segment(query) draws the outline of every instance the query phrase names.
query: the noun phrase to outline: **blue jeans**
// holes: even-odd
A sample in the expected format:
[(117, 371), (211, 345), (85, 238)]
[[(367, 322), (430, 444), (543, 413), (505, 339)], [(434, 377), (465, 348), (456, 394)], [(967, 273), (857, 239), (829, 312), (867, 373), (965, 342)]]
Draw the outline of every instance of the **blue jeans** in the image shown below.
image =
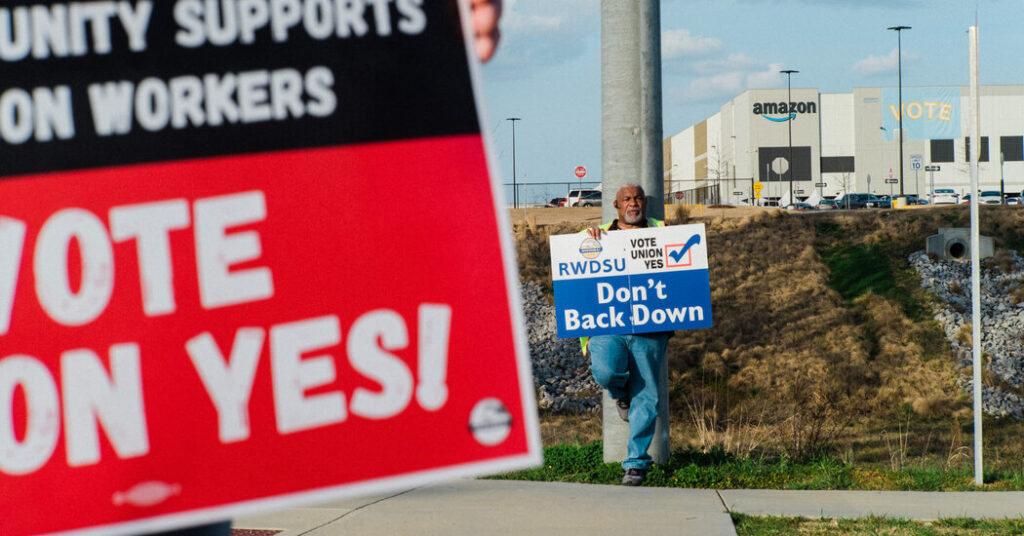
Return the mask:
[(648, 450), (653, 439), (658, 412), (659, 396), (658, 379), (665, 356), (669, 334), (665, 333), (634, 335), (603, 335), (591, 337), (588, 344), (588, 349), (591, 356), (591, 372), (596, 382), (608, 391), (613, 399), (629, 398), (631, 402), (629, 413), (629, 439), (627, 445), (627, 458), (621, 463), (624, 469), (636, 468), (645, 470), (649, 469), (652, 462)]

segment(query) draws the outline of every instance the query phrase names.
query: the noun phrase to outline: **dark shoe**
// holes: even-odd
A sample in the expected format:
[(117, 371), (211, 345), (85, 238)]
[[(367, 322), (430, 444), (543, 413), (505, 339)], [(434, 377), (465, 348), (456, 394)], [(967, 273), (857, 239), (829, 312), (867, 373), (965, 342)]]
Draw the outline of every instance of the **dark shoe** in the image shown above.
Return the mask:
[(634, 468), (626, 469), (626, 472), (621, 481), (622, 485), (631, 486), (640, 486), (646, 478), (646, 471), (641, 469)]
[(631, 400), (628, 398), (623, 398), (621, 399), (616, 399), (615, 401), (618, 414), (622, 420), (628, 422), (628, 418)]

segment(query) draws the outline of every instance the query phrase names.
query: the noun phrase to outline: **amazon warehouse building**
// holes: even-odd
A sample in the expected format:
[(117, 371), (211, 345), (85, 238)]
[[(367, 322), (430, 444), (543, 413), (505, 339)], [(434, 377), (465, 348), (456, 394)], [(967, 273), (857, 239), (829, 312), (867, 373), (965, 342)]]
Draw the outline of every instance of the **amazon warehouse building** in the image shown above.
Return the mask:
[[(817, 88), (793, 88), (788, 98), (787, 89), (748, 90), (721, 106), (718, 113), (664, 140), (665, 192), (669, 202), (749, 204), (771, 201), (788, 204), (791, 180), (796, 200), (812, 202), (848, 193), (900, 194), (899, 91), (894, 87), (861, 87), (850, 93), (821, 93)], [(903, 193), (929, 199), (933, 188), (954, 188), (961, 196), (969, 192), (970, 176), (968, 159), (971, 152), (968, 124), (969, 87), (903, 87)], [(1020, 195), (1024, 183), (1024, 85), (980, 86), (981, 130), (979, 180), (980, 190), (1000, 190), (1001, 179), (1008, 195)]]

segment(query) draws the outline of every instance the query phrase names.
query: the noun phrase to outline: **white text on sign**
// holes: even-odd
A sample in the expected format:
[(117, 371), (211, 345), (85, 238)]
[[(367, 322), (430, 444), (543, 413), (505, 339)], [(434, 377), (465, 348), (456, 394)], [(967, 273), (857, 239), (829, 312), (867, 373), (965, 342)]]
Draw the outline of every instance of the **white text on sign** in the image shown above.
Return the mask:
[[(217, 415), (217, 436), (223, 444), (244, 441), (250, 438), (249, 404), (262, 355), (269, 361), (276, 432), (282, 435), (343, 423), (351, 416), (374, 420), (390, 419), (408, 409), (414, 397), (422, 410), (437, 411), (448, 401), (447, 366), (452, 308), (444, 303), (419, 303), (414, 320), (384, 307), (357, 315), (343, 339), (339, 315), (325, 315), (261, 327), (239, 326), (231, 343), (221, 344), (207, 331), (183, 341), (181, 352), (188, 357)], [(169, 233), (193, 228), (200, 301), (206, 310), (273, 298), (273, 273), (268, 265), (236, 269), (235, 265), (259, 261), (262, 255), (261, 238), (256, 230), (232, 231), (233, 227), (266, 219), (264, 192), (252, 191), (195, 200), (176, 199), (114, 207), (109, 210), (109, 227), (96, 215), (80, 208), (61, 209), (46, 219), (34, 237), (25, 222), (0, 216), (0, 250), (12, 254), (0, 256), (0, 337), (19, 327), (12, 313), (26, 243), (35, 244), (31, 257), (37, 301), (50, 320), (64, 326), (84, 326), (101, 317), (115, 292), (113, 244), (135, 240), (141, 286), (140, 313), (149, 317), (174, 314), (177, 309)], [(52, 460), (63, 431), (66, 463), (71, 468), (100, 463), (102, 432), (120, 459), (143, 457), (151, 451), (143, 381), (144, 355), (138, 342), (117, 342), (104, 349), (70, 348), (55, 356), (36, 356), (23, 352), (0, 356), (0, 473), (23, 475), (33, 473)], [(338, 356), (343, 354), (352, 370), (380, 386), (376, 391), (357, 386), (350, 394), (331, 387), (338, 379)], [(77, 291), (71, 280), (68, 255), (76, 241), (81, 274)], [(18, 421), (16, 396), (23, 397), (24, 419)], [(397, 353), (415, 348), (415, 360), (402, 358)], [(410, 325), (416, 326), (417, 341), (410, 341)], [(55, 374), (46, 363), (60, 363)]]

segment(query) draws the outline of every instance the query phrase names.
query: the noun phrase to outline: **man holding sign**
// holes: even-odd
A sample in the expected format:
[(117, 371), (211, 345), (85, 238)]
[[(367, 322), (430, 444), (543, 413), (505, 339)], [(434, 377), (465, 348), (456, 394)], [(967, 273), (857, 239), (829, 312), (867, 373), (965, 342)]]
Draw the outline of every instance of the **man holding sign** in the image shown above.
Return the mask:
[[(623, 485), (637, 486), (643, 482), (652, 461), (648, 451), (653, 438), (659, 403), (658, 375), (665, 357), (667, 342), (673, 331), (655, 333), (600, 335), (581, 339), (584, 354), (591, 357), (591, 371), (596, 382), (607, 390), (616, 403), (619, 416), (631, 423), (627, 449), (628, 458), (621, 463), (626, 472), (622, 480)], [(587, 233), (596, 240), (600, 240), (602, 234), (611, 231), (664, 226), (664, 221), (646, 217), (646, 198), (642, 187), (630, 184), (618, 189), (614, 203), (619, 218), (605, 224), (588, 229)]]
[(648, 451), (653, 442), (660, 405), (667, 404), (660, 393), (659, 380), (664, 370), (667, 342), (674, 330), (710, 327), (712, 323), (705, 232), (702, 224), (665, 227), (662, 221), (647, 217), (645, 191), (637, 185), (626, 185), (617, 192), (614, 204), (619, 218), (582, 233), (550, 237), (554, 294), (559, 338), (580, 337), (584, 352), (591, 357), (591, 370), (595, 379), (615, 400), (620, 417), (629, 422), (629, 436), (622, 465), (626, 472), (622, 484), (640, 485), (653, 463)]

